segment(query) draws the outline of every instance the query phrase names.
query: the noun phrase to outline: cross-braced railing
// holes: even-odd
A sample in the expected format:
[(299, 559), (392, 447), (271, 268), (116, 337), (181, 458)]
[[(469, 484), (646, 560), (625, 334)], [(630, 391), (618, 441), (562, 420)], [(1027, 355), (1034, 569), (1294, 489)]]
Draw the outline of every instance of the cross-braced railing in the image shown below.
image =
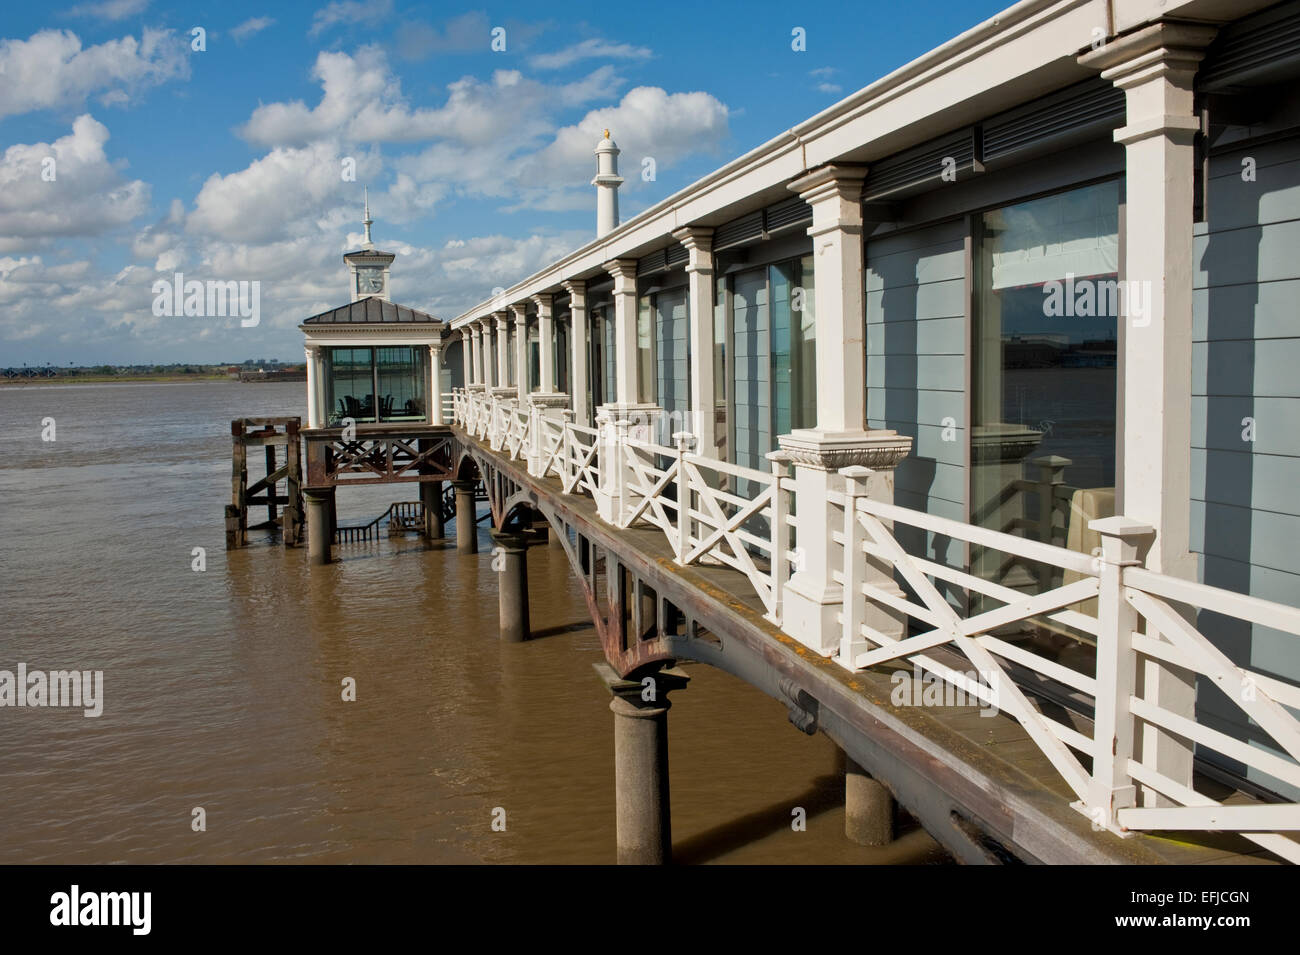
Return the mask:
[[(1101, 554), (1094, 556), (880, 502), (866, 496), (872, 472), (864, 468), (846, 468), (848, 490), (842, 501), (844, 561), (834, 580), (846, 586), (839, 662), (855, 670), (903, 659), (1016, 718), (1066, 782), (1096, 826), (1115, 830), (1231, 830), (1293, 862), (1300, 862), (1300, 844), (1281, 833), (1300, 831), (1300, 806), (1295, 801), (1246, 803), (1226, 806), (1160, 770), (1154, 729), (1216, 752), (1280, 783), (1278, 790), (1300, 790), (1300, 723), (1287, 708), (1300, 709), (1300, 688), (1233, 663), (1192, 621), (1218, 614), (1300, 636), (1300, 610), (1145, 570), (1139, 557), (1153, 530), (1119, 516), (1090, 523), (1102, 537)], [(1144, 691), (1139, 669), (1164, 664), (1210, 680), (1269, 738), (1254, 745), (1203, 724), (1196, 712), (1179, 712), (1161, 703), (1158, 693)], [(905, 547), (901, 539), (961, 544), (1060, 570), (1064, 584), (1050, 589), (1036, 584), (1051, 575), (1025, 577), (1026, 590), (987, 580)], [(1030, 671), (1094, 703), (1090, 734), (1040, 711), (1009, 675), (1010, 664)], [(1044, 651), (1053, 644), (1025, 638), (1043, 627), (1094, 647), (1090, 667), (1066, 666)], [(961, 673), (930, 652), (949, 644), (976, 666), (978, 674)]]
[[(687, 433), (676, 434), (676, 449), (628, 438), (625, 422), (609, 422), (603, 431), (575, 424), (569, 411), (561, 418), (546, 414), (543, 409), (476, 393), (461, 393), (454, 405), (461, 425), (513, 459), (527, 456), (531, 474), (558, 477), (564, 493), (577, 493), (614, 502), (616, 526), (626, 527), (639, 523), (659, 527), (668, 538), (679, 565), (706, 564), (731, 567), (746, 576), (767, 617), (779, 624), (782, 592), (795, 556), (789, 550), (792, 489), (783, 464), (775, 461), (773, 474), (718, 461), (686, 450), (695, 439)], [(744, 487), (750, 496), (735, 492)]]

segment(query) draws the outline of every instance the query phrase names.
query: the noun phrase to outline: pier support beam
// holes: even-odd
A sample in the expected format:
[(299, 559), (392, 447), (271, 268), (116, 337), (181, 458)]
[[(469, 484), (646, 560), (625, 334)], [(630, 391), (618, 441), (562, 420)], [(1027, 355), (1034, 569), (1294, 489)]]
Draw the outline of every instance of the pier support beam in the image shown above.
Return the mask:
[(307, 490), (305, 494), (309, 559), (312, 564), (321, 565), (331, 563), (331, 547), (333, 535), (333, 496), (331, 492)]
[(522, 643), (529, 637), (529, 616), (526, 554), (528, 545), (521, 533), (493, 531), (491, 536), (494, 545), (492, 567), (498, 574), (500, 637), (504, 643)]
[(884, 846), (894, 841), (896, 834), (896, 802), (887, 788), (846, 755), (845, 760), (845, 834), (850, 841), (863, 846)]
[(676, 668), (659, 671), (639, 680), (623, 679), (605, 662), (595, 667), (613, 696), (610, 707), (614, 714), (615, 753), (617, 860), (619, 864), (661, 865), (671, 862), (671, 819), (669, 785), (667, 713), (670, 707), (668, 693), (685, 686), (689, 679), (684, 672)]
[(445, 534), (442, 512), (442, 504), (443, 486), (441, 481), (428, 481), (420, 483), (420, 491), (424, 521), (424, 528), (425, 536), (431, 540), (442, 539)]
[(456, 510), (455, 516), (457, 548), (459, 554), (477, 554), (477, 530), (474, 495), (476, 481), (452, 481), (455, 492)]

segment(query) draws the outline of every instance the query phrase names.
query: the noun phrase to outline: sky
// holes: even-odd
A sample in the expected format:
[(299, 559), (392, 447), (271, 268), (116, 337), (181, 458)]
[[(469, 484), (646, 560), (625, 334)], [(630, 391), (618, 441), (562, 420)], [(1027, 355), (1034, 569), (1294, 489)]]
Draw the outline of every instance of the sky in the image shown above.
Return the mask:
[[(393, 253), (391, 299), (447, 320), (591, 240), (595, 229), (594, 147), (606, 127), (620, 148), (620, 211), (624, 220), (1003, 9), (1010, 0), (924, 0), (819, 4), (658, 2), (653, 4), (408, 4), (395, 0), (169, 4), (154, 0), (93, 0), (79, 3), (9, 4), (0, 32), (0, 366), (226, 361), (254, 358), (302, 359), (301, 320), (350, 300), (343, 253), (362, 245), (363, 188), (368, 189), (376, 247)], [(160, 314), (158, 283), (179, 273), (188, 281), (258, 283), (258, 318)]]

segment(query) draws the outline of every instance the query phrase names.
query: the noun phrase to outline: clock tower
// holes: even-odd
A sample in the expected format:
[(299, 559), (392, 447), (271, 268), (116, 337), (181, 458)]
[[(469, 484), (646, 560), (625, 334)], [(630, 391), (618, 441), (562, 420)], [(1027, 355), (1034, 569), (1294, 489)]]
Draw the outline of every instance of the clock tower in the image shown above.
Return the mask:
[(375, 249), (371, 236), (372, 221), (369, 210), (367, 189), (365, 195), (365, 210), (363, 222), (365, 233), (364, 245), (362, 249), (344, 254), (344, 259), (350, 270), (351, 302), (370, 297), (390, 301), (389, 287), (390, 269), (396, 254)]

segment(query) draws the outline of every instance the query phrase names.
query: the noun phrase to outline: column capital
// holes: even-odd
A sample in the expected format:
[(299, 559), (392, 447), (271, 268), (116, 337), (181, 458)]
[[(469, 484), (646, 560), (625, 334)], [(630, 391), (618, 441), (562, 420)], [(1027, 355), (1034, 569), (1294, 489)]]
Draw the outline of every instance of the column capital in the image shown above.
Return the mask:
[(819, 167), (790, 182), (787, 187), (814, 207), (827, 201), (860, 202), (863, 185), (869, 168), (863, 164), (831, 163)]
[(497, 329), (503, 332), (507, 329), (510, 313), (506, 309), (493, 313), (495, 320)]
[(690, 678), (683, 669), (671, 667), (645, 673), (640, 679), (622, 677), (606, 662), (594, 664), (595, 671), (614, 697), (610, 707), (616, 714), (632, 718), (648, 718), (660, 715), (670, 707), (668, 693), (686, 687)]
[(320, 350), (321, 346), (315, 343), (305, 343), (304, 348), (306, 357), (310, 359), (315, 357), (316, 353)]
[(638, 260), (631, 258), (620, 258), (603, 263), (603, 267), (615, 280), (614, 291), (615, 295), (635, 292), (636, 271)]
[(1077, 61), (1082, 66), (1100, 71), (1102, 77), (1122, 87), (1125, 80), (1133, 74), (1147, 71), (1153, 64), (1161, 63), (1165, 69), (1188, 69), (1194, 72), (1204, 55), (1204, 50), (1215, 38), (1219, 28), (1209, 24), (1174, 21), (1161, 21), (1108, 40), (1101, 47), (1078, 54)]
[(688, 252), (687, 272), (713, 272), (712, 253), (713, 229), (708, 227), (687, 226), (673, 231), (672, 235)]
[(569, 280), (564, 280), (561, 284), (570, 297), (570, 309), (585, 308), (585, 299), (587, 282), (582, 279), (573, 279)]
[[(526, 323), (527, 317), (527, 302), (509, 305), (508, 310), (509, 315), (516, 323)], [(507, 315), (504, 311), (501, 315)]]
[(554, 293), (539, 293), (530, 297), (537, 308), (539, 315), (543, 313), (549, 315), (552, 308), (554, 297)]

